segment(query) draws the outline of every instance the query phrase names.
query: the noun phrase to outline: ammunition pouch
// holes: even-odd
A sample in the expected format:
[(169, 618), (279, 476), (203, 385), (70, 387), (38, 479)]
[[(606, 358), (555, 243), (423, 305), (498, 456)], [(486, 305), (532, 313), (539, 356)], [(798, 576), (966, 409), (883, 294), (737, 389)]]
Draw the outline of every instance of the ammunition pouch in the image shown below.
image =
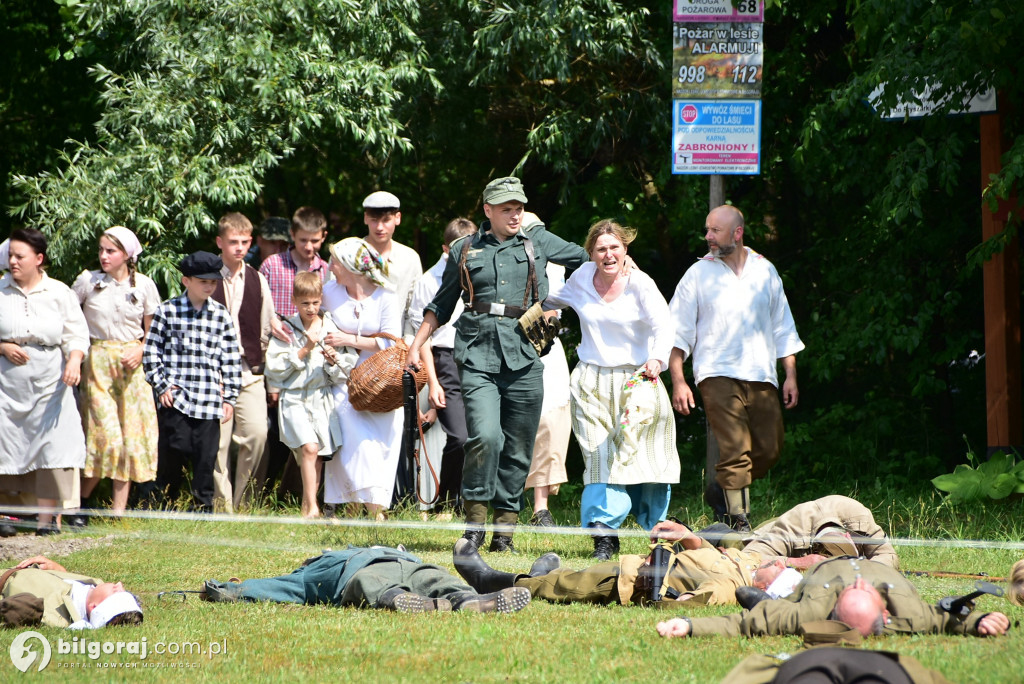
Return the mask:
[(539, 356), (547, 355), (561, 328), (561, 324), (557, 317), (545, 317), (541, 304), (538, 302), (533, 304), (519, 320), (519, 325), (527, 339), (534, 348)]

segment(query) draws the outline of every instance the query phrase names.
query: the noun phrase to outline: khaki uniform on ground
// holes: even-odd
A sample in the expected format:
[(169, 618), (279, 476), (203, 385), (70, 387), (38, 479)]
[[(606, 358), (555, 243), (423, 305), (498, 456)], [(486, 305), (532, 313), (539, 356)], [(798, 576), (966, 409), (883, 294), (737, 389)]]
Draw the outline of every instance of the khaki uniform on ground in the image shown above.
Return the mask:
[[(835, 673), (845, 673), (871, 671), (878, 672), (879, 662), (885, 671), (890, 672), (889, 682), (908, 682), (912, 684), (953, 684), (938, 672), (925, 667), (912, 657), (895, 653), (833, 647), (820, 647), (800, 652), (787, 660), (772, 656), (756, 654), (747, 657), (728, 673), (720, 684), (766, 684), (792, 681), (791, 674), (821, 672), (818, 668), (802, 669), (810, 665), (805, 660), (812, 658), (819, 663), (824, 661)], [(842, 681), (858, 681), (850, 678)]]
[(24, 568), (11, 574), (0, 592), (0, 599), (4, 599), (23, 593), (27, 593), (43, 600), (42, 625), (66, 628), (77, 621), (86, 619), (85, 615), (80, 615), (74, 605), (71, 596), (72, 585), (64, 580), (71, 580), (94, 586), (101, 584), (102, 580), (73, 573), (33, 568)]
[(870, 560), (839, 558), (821, 562), (811, 567), (793, 594), (785, 599), (761, 601), (751, 609), (735, 615), (692, 619), (692, 636), (719, 634), (727, 636), (747, 636), (797, 634), (804, 623), (828, 619), (834, 608), (840, 592), (860, 577), (877, 589), (886, 603), (891, 616), (884, 628), (884, 633), (945, 633), (977, 635), (977, 624), (986, 613), (974, 610), (964, 619), (957, 618), (922, 600), (913, 584), (895, 569)]
[(866, 558), (894, 568), (898, 568), (898, 559), (894, 548), (885, 538), (885, 533), (876, 523), (869, 509), (852, 498), (838, 495), (830, 495), (816, 500), (797, 505), (778, 518), (768, 521), (757, 528), (747, 539), (751, 539), (743, 549), (763, 556), (800, 557), (819, 551), (812, 551), (815, 535), (826, 527), (838, 527), (848, 532), (875, 540), (868, 542), (855, 539), (858, 553)]
[[(751, 586), (754, 573), (763, 561), (760, 555), (734, 549), (719, 550), (706, 543), (703, 547), (695, 550), (684, 550), (677, 545), (669, 561), (664, 587), (673, 589), (681, 594), (691, 592), (694, 596), (687, 602), (705, 605), (736, 604), (735, 591), (738, 586)], [(610, 562), (600, 563), (578, 572), (563, 568), (538, 577), (522, 577), (515, 585), (529, 588), (533, 596), (555, 602), (581, 602), (608, 603), (617, 600), (623, 605), (640, 601), (642, 592), (635, 591), (638, 574), (647, 557), (639, 555), (622, 555), (618, 563)]]

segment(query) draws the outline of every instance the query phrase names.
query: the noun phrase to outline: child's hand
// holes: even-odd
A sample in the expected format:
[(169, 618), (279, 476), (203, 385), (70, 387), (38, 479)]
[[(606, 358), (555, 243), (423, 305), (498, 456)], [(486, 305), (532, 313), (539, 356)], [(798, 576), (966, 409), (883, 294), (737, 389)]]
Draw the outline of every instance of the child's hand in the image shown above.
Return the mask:
[(337, 361), (337, 353), (332, 347), (326, 346), (322, 348), (322, 352), (325, 358), (325, 362), (329, 365), (334, 365)]
[(173, 407), (173, 391), (178, 389), (177, 386), (172, 386), (161, 395), (160, 394), (159, 400), (162, 407), (169, 408)]

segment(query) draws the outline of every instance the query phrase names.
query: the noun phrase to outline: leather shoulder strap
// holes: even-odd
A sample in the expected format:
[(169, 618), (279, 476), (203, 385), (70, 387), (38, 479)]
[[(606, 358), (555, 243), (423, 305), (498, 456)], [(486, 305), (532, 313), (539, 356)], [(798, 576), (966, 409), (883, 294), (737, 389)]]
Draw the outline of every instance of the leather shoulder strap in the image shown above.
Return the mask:
[(0, 595), (2, 595), (2, 591), (8, 580), (12, 574), (18, 571), (17, 567), (6, 570), (0, 577)]
[(464, 240), (461, 247), (459, 263), (460, 273), (460, 284), (463, 290), (468, 293), (468, 300), (466, 303), (467, 308), (472, 306), (474, 295), (472, 282), (466, 265), (468, 252), (474, 239), (474, 235), (467, 235)]
[(529, 237), (525, 232), (521, 232), (522, 239), (528, 262), (528, 281), (527, 286), (524, 290), (524, 296), (522, 308), (529, 308), (530, 302), (529, 298), (532, 290), (533, 302), (539, 301), (538, 288), (538, 282), (536, 274), (534, 245)]

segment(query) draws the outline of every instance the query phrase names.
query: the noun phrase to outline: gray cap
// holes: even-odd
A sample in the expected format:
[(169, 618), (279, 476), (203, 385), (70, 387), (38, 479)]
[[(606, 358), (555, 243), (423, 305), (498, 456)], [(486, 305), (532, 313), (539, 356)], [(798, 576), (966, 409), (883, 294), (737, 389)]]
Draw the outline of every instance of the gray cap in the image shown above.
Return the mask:
[(399, 198), (390, 192), (382, 191), (376, 191), (367, 196), (363, 201), (363, 205), (364, 210), (369, 209), (375, 209), (379, 210), (386, 209), (400, 209), (400, 202)]
[(512, 177), (497, 178), (488, 183), (483, 192), (482, 199), (485, 204), (495, 205), (513, 201), (518, 201), (524, 204), (528, 201), (524, 191), (522, 183), (518, 178)]

